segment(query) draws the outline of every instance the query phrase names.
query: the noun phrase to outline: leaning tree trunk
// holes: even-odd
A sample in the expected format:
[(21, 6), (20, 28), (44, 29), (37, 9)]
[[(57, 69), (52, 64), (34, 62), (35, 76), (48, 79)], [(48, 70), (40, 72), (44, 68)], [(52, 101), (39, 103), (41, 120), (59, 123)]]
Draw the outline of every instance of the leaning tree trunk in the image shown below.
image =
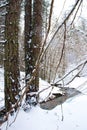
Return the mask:
[(6, 40), (5, 49), (5, 60), (4, 64), (5, 74), (4, 72), (5, 80), (5, 103), (6, 111), (8, 111), (12, 108), (12, 104), (13, 106), (17, 101), (19, 97), (20, 86), (19, 81), (19, 63), (18, 54), (19, 56), (18, 51), (18, 30), (19, 18), (19, 14), (20, 0), (7, 0), (8, 4), (8, 5), (6, 9), (7, 9), (6, 20), (5, 25), (6, 23), (5, 36)]
[[(34, 0), (33, 2), (28, 0), (26, 0), (25, 13), (25, 66), (26, 77), (27, 78), (26, 81), (27, 84), (27, 79), (31, 78), (32, 74), (32, 71), (37, 68), (36, 67), (35, 65), (39, 54), (41, 45), (42, 29), (42, 15), (41, 17), (42, 11), (42, 0)], [(31, 102), (31, 96), (30, 98), (29, 93), (38, 91), (39, 87), (39, 67), (38, 65), (36, 72), (36, 74), (33, 81), (29, 87), (29, 90), (26, 94), (26, 100), (28, 100), (30, 104)]]

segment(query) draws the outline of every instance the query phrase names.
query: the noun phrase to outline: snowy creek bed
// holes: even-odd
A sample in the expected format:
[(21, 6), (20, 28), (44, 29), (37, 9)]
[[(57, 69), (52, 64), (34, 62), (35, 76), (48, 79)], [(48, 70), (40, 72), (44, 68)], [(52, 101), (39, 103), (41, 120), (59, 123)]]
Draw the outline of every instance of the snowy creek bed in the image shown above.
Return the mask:
[(72, 97), (76, 97), (74, 96), (81, 94), (81, 92), (74, 88), (64, 87), (60, 87), (60, 89), (63, 93), (64, 94), (57, 93), (53, 94), (54, 96), (54, 98), (51, 98), (51, 97), (46, 101), (44, 101), (40, 103), (40, 107), (43, 109), (50, 110), (54, 108), (58, 105), (59, 105), (63, 104), (66, 100)]

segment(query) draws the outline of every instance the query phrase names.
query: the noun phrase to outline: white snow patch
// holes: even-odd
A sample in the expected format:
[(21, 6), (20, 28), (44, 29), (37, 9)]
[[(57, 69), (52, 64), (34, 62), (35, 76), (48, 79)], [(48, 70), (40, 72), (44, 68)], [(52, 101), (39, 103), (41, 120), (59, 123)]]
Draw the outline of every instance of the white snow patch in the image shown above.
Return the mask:
[[(68, 99), (66, 102), (61, 105), (55, 107), (54, 109), (50, 110), (45, 110), (40, 108), (38, 104), (36, 107), (29, 108), (31, 109), (27, 112), (24, 112), (22, 108), (21, 107), (16, 120), (11, 126), (8, 126), (8, 130), (42, 130), (87, 130), (87, 111), (87, 95), (85, 95), (81, 94), (81, 95), (76, 96)], [(84, 87), (85, 90), (87, 86), (87, 77), (79, 77), (81, 78), (77, 78), (68, 86), (78, 88), (83, 89), (79, 87)], [(40, 91), (45, 88), (49, 87), (49, 84), (46, 82), (40, 79)], [(44, 99), (49, 93), (51, 89), (52, 88), (47, 89), (47, 90), (40, 94), (40, 98)], [(7, 122), (1, 126), (1, 130), (5, 130), (7, 125)], [(13, 117), (9, 117), (9, 124), (14, 120), (15, 116), (11, 116)], [(1, 82), (0, 83), (1, 86)], [(63, 118), (63, 122), (62, 120)], [(1, 78), (0, 80), (1, 81)]]

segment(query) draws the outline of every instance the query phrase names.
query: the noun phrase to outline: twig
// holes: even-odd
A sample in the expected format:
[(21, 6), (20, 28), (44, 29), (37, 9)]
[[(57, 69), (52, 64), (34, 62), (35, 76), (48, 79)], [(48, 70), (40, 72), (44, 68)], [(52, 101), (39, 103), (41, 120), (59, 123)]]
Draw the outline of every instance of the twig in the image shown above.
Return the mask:
[[(60, 29), (67, 21), (70, 17), (74, 11), (78, 4), (80, 0), (77, 0), (75, 4), (72, 9), (68, 15), (65, 19), (57, 29), (52, 37), (44, 51), (41, 51), (44, 53), (41, 53), (39, 60), (40, 60), (40, 62), (43, 57), (50, 44), (53, 40)], [(80, 1), (82, 2), (83, 0)]]
[(72, 79), (72, 80), (69, 81), (66, 85), (67, 85), (73, 81), (80, 73), (84, 68), (86, 64), (86, 62), (85, 62), (82, 67), (79, 71)]
[(83, 1), (84, 0), (81, 0), (79, 4), (75, 14), (71, 24), (72, 25), (75, 19), (80, 7)]
[(67, 0), (64, 0), (63, 6), (61, 11), (60, 12), (59, 16), (56, 22), (56, 23), (53, 28), (55, 28), (57, 25), (60, 17), (64, 8), (66, 1)]
[[(7, 120), (8, 118), (8, 117), (11, 112), (16, 106), (19, 107), (20, 107), (20, 105), (22, 101), (24, 96), (28, 90), (28, 86), (30, 85), (34, 78), (34, 76), (31, 77), (31, 78), (27, 83), (25, 90), (21, 96), (20, 98), (10, 110), (10, 111), (6, 113)], [(84, 66), (87, 62), (87, 60), (85, 61), (77, 66), (77, 67), (72, 70), (62, 78), (55, 83), (57, 83), (61, 81), (68, 76), (68, 75), (79, 67), (83, 65), (84, 63)], [(37, 96), (44, 91), (50, 88), (51, 86), (53, 90), (54, 86), (52, 87), (50, 84), (48, 87), (38, 92), (36, 95)], [(7, 128), (8, 126), (8, 121), (7, 123)], [(14, 122), (16, 119), (15, 117), (15, 119)], [(17, 116), (16, 115), (16, 117), (17, 117)], [(6, 128), (6, 130), (7, 130), (7, 129)]]
[[(12, 107), (6, 114), (6, 119), (8, 120), (8, 117), (10, 113), (11, 113), (13, 109), (17, 107), (18, 108), (20, 108), (20, 106), (24, 96), (28, 90), (28, 86), (30, 85), (34, 78), (33, 75), (31, 78), (27, 83), (25, 90), (22, 95), (21, 95), (19, 100), (16, 102), (14, 106), (12, 106)], [(8, 121), (7, 121), (7, 125), (6, 130), (7, 130), (8, 125)]]
[(85, 60), (85, 61), (77, 66), (69, 72), (62, 77), (62, 78), (55, 82), (56, 83), (57, 83), (64, 79), (70, 74), (78, 68), (84, 64), (86, 64), (87, 62), (87, 60)]
[(52, 0), (51, 3), (50, 13), (49, 18), (48, 27), (46, 36), (44, 42), (44, 46), (46, 43), (46, 41), (50, 30), (51, 24), (52, 15), (53, 9), (54, 0)]
[[(69, 18), (78, 4), (78, 2), (81, 0), (77, 0), (77, 1), (71, 11), (63, 22), (58, 28), (54, 34), (47, 47), (43, 53), (44, 46), (46, 42), (49, 32), (51, 24), (51, 18), (52, 14), (53, 4), (54, 0), (52, 0), (51, 9), (50, 10), (49, 25), (46, 38), (45, 39), (44, 43), (42, 47), (42, 49), (40, 53), (40, 55), (36, 63), (36, 69), (29, 80), (27, 83), (26, 87), (23, 93), (20, 98), (10, 110), (6, 115), (7, 115), (7, 119), (8, 117), (11, 112), (15, 107), (19, 107), (22, 101), (24, 96), (28, 90), (28, 87), (34, 79), (34, 77), (35, 77), (38, 64), (40, 64), (40, 62), (42, 58), (42, 57), (49, 45), (52, 41), (59, 30), (66, 22)], [(84, 64), (83, 63), (81, 64), (77, 67), (71, 71), (58, 81), (55, 83), (57, 83), (62, 80), (72, 72), (80, 66)], [(45, 90), (53, 86), (49, 86), (48, 88), (44, 89), (44, 90), (39, 92), (37, 95), (44, 91)], [(8, 120), (7, 122), (7, 129), (8, 127)], [(87, 61), (85, 61), (85, 65), (87, 62)]]
[[(43, 43), (40, 53), (38, 59), (36, 63), (36, 64), (41, 63), (40, 62), (42, 58), (40, 58), (44, 50), (44, 46), (45, 46), (49, 33), (51, 25), (51, 21), (53, 9), (54, 0), (52, 0), (51, 3), (50, 12), (49, 16), (48, 27), (47, 31), (44, 42)], [(39, 63), (37, 63), (37, 62), (38, 62)]]
[(8, 130), (9, 121), (8, 116), (9, 118), (9, 113), (6, 113), (7, 119), (7, 121), (6, 130)]
[(17, 111), (16, 115), (13, 121), (9, 126), (9, 127), (16, 121), (20, 108), (20, 106)]
[(65, 31), (64, 29), (64, 37), (63, 46), (61, 52), (61, 54), (58, 65), (57, 66), (55, 72), (55, 76), (53, 82), (54, 82), (56, 75), (56, 74), (61, 63), (61, 62), (63, 55), (65, 47), (66, 35), (66, 21), (64, 24)]
[(51, 87), (53, 86), (49, 85), (48, 87), (38, 92), (38, 95), (44, 91), (50, 88)]
[[(82, 71), (84, 67), (87, 63), (87, 60), (86, 60), (82, 63), (81, 63), (73, 69), (60, 79), (56, 82), (54, 84), (58, 83), (58, 82), (62, 81), (70, 74), (78, 68), (82, 66), (81, 70), (76, 74), (78, 74)], [(55, 85), (53, 86), (49, 85), (48, 87), (38, 92), (37, 95), (38, 95), (44, 91), (52, 87), (51, 91), (52, 90), (54, 90), (52, 89), (56, 86)], [(64, 87), (64, 83), (63, 81), (63, 85)], [(74, 79), (73, 78), (73, 80), (74, 80)]]

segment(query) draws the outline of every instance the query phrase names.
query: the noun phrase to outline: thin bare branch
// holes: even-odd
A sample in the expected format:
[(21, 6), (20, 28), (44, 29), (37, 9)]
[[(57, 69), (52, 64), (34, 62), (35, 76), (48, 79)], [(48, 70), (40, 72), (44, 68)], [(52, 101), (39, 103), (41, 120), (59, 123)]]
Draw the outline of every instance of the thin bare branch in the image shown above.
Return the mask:
[(66, 1), (67, 0), (65, 0), (63, 4), (62, 10), (61, 10), (58, 18), (56, 22), (56, 23), (53, 28), (55, 28), (57, 25), (60, 17), (64, 8)]
[(43, 53), (41, 54), (40, 61), (42, 59), (44, 54), (48, 48), (50, 44), (53, 40), (58, 32), (62, 26), (66, 23), (73, 13), (75, 9), (79, 3), (79, 1), (81, 1), (82, 3), (83, 0), (77, 0), (75, 4), (72, 9), (68, 15), (65, 19), (57, 29), (51, 39)]
[(65, 85), (67, 85), (73, 81), (80, 73), (84, 68), (86, 64), (86, 62), (84, 62), (81, 68), (77, 74)]
[[(55, 84), (56, 84), (61, 81), (62, 81), (70, 74), (78, 68), (82, 66), (81, 70), (77, 73), (75, 77), (81, 72), (87, 63), (87, 60), (85, 60), (85, 61), (81, 63), (73, 69), (60, 79), (58, 81), (54, 83), (54, 87), (53, 85), (50, 85), (46, 88), (38, 92), (37, 95), (38, 95), (44, 91), (45, 91), (50, 88), (51, 88), (51, 91), (49, 93), (50, 96), (51, 92), (55, 86)], [(64, 84), (63, 82), (63, 86), (64, 88)], [(69, 81), (68, 83), (70, 83)], [(74, 80), (74, 79), (73, 78), (73, 80)], [(68, 85), (68, 84), (67, 83), (67, 85)]]
[[(44, 42), (43, 43), (39, 56), (37, 62), (41, 62), (40, 61), (40, 58), (44, 50), (44, 47), (46, 43), (49, 33), (51, 25), (51, 22), (53, 9), (54, 0), (52, 0), (51, 3), (50, 12), (49, 16), (48, 27), (47, 31)], [(39, 63), (35, 63), (37, 64)]]
[(20, 106), (17, 111), (16, 115), (13, 121), (9, 126), (10, 126), (16, 121), (20, 108)]
[(56, 74), (61, 63), (64, 52), (65, 47), (66, 35), (66, 23), (64, 23), (64, 30), (65, 28), (64, 32), (64, 36), (63, 47), (62, 47), (60, 59), (59, 58), (58, 64), (55, 71), (55, 76), (53, 81), (53, 83), (56, 77)]
[(49, 18), (48, 28), (46, 36), (44, 43), (45, 44), (50, 30), (51, 24), (52, 15), (53, 9), (54, 0), (52, 0), (51, 3), (50, 13)]
[(55, 82), (55, 84), (66, 78), (66, 77), (78, 68), (84, 64), (86, 65), (87, 64), (87, 60), (85, 60), (85, 61), (77, 66), (69, 72), (62, 77), (62, 78)]
[(72, 25), (74, 21), (79, 10), (83, 1), (80, 1), (80, 2), (77, 9), (73, 19), (71, 25)]

